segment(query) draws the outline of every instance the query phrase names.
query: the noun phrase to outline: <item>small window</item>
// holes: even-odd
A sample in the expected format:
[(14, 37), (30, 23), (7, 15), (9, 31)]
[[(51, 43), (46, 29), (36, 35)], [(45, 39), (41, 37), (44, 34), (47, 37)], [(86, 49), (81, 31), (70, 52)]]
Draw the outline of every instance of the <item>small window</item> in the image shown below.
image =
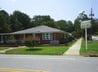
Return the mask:
[(52, 40), (52, 34), (50, 33), (45, 33), (43, 34), (42, 35), (42, 39), (45, 40)]

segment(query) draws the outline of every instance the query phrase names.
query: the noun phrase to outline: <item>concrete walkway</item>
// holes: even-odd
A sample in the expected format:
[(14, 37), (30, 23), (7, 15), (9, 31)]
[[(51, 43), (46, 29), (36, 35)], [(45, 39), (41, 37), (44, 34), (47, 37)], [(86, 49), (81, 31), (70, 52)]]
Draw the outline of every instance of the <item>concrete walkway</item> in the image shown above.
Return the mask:
[(77, 40), (75, 44), (70, 47), (67, 52), (66, 52), (62, 55), (79, 55), (80, 47), (81, 49), (82, 38), (81, 38)]
[(6, 49), (0, 50), (0, 54), (4, 54), (6, 51), (19, 48), (24, 48), (26, 46), (21, 46), (17, 47), (11, 47)]
[(0, 54), (4, 54), (6, 51), (11, 50), (16, 48), (7, 48), (9, 49), (0, 50)]

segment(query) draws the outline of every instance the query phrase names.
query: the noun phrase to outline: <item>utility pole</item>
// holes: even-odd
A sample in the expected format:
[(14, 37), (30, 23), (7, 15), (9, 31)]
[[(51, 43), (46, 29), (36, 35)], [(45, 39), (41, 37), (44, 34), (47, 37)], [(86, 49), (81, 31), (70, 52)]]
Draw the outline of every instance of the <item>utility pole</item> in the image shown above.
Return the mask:
[(91, 13), (89, 14), (91, 21), (91, 29), (90, 38), (92, 41), (92, 22), (94, 14), (92, 10), (92, 7), (91, 9)]
[(91, 7), (91, 14), (90, 12), (91, 20), (92, 20), (94, 15)]

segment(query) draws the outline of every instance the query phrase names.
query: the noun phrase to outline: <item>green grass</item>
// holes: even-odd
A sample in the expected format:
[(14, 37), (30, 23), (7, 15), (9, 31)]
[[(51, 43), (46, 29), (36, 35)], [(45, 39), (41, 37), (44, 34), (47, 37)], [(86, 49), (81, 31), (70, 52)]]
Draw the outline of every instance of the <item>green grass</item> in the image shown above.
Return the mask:
[(0, 47), (0, 51), (1, 50), (7, 49), (7, 47)]
[(32, 48), (28, 47), (21, 48), (21, 46), (19, 49), (19, 47), (16, 49), (11, 50), (7, 51), (6, 50), (6, 54), (24, 54), (28, 55), (26, 54), (31, 55), (61, 55), (66, 51), (67, 51), (70, 46), (76, 41), (74, 39), (73, 41), (67, 44), (60, 45), (58, 46), (44, 45), (37, 46)]
[(62, 55), (68, 48), (68, 46), (48, 46), (50, 47), (45, 46), (47, 47), (43, 46), (41, 47), (37, 47), (31, 48), (27, 47), (23, 48), (14, 49), (6, 52), (6, 54), (27, 54), (40, 55)]
[(88, 41), (88, 49), (86, 51), (85, 44), (85, 40), (83, 40), (82, 43), (80, 51), (80, 54), (86, 56), (97, 56), (98, 54), (98, 41)]

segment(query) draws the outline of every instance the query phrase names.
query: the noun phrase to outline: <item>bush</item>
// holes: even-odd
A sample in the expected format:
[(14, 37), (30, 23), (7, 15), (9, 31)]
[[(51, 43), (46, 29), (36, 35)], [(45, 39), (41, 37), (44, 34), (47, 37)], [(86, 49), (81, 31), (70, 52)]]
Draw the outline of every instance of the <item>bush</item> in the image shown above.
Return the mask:
[(69, 42), (75, 39), (74, 38), (73, 36), (68, 36), (70, 37), (65, 38), (61, 40), (60, 39), (60, 44), (64, 44)]
[(74, 37), (79, 38), (81, 37), (82, 33), (80, 32), (73, 31), (72, 34)]
[(61, 40), (60, 39), (60, 44), (63, 44), (68, 42), (68, 39), (66, 38)]
[(98, 32), (96, 32), (95, 35), (98, 35)]
[(33, 46), (34, 46), (39, 44), (39, 40), (25, 40), (24, 42), (25, 46), (30, 46), (28, 47)]

